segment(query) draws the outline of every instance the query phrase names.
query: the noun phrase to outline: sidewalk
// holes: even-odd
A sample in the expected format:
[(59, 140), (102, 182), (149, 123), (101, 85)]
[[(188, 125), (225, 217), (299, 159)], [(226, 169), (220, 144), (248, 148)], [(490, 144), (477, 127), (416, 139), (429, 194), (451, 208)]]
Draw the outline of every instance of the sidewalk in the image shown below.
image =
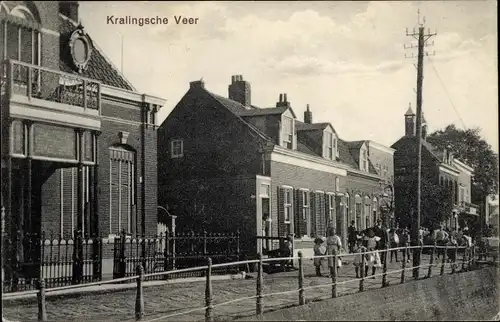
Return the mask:
[[(133, 289), (136, 289), (137, 285), (134, 281), (126, 283), (114, 284), (115, 283), (87, 286), (83, 283), (79, 288), (63, 290), (50, 291), (50, 289), (46, 289), (46, 297), (51, 298), (55, 298), (63, 296), (66, 298), (70, 297), (79, 296), (86, 294), (102, 294)], [(167, 280), (143, 281), (143, 287), (162, 286), (172, 284), (181, 284), (201, 282), (205, 282), (206, 278), (204, 277), (193, 277), (189, 278), (182, 278)], [(2, 302), (11, 304), (17, 301), (26, 302), (30, 302), (37, 299), (37, 294), (32, 291), (23, 291), (25, 292), (8, 293), (2, 295)], [(244, 279), (247, 274), (236, 274), (232, 275), (217, 275), (211, 276), (211, 280), (214, 281), (231, 280)], [(103, 281), (103, 283), (110, 281)]]

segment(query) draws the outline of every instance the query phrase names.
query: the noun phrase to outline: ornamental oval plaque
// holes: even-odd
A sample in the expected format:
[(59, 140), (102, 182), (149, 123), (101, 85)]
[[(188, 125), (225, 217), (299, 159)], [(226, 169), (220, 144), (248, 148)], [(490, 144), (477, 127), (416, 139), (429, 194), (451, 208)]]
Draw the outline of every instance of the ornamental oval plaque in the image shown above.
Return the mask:
[(79, 73), (82, 73), (86, 68), (91, 57), (92, 49), (92, 45), (91, 40), (83, 29), (83, 25), (79, 25), (77, 29), (71, 34), (69, 43), (70, 51), (74, 66)]

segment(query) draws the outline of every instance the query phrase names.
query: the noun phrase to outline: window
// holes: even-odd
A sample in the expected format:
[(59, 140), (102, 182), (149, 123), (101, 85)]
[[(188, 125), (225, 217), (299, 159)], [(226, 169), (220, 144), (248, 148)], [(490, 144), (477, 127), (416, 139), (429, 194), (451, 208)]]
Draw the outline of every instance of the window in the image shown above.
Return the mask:
[(124, 230), (126, 233), (131, 234), (135, 232), (135, 226), (131, 224), (134, 222), (132, 217), (134, 208), (136, 203), (135, 172), (135, 153), (132, 151), (122, 146), (117, 146), (109, 148), (110, 156), (110, 173), (109, 184), (110, 188), (109, 231), (110, 235), (117, 234)]
[(373, 198), (372, 205), (372, 219), (373, 223), (376, 223), (378, 218), (377, 217), (378, 202), (376, 198)]
[(312, 232), (311, 218), (310, 213), (310, 193), (311, 192), (303, 190), (305, 191), (301, 191), (302, 195), (302, 218), (306, 225), (306, 234), (307, 236), (311, 236)]
[(183, 140), (173, 140), (171, 143), (171, 157), (174, 158), (179, 158), (183, 157)]
[(285, 223), (290, 224), (292, 216), (292, 189), (286, 189), (284, 195), (284, 212), (285, 216), (284, 221)]
[(325, 157), (328, 159), (332, 160), (334, 157), (334, 149), (333, 134), (329, 132), (325, 132), (325, 143), (326, 153)]
[(334, 215), (335, 207), (335, 195), (333, 194), (329, 194), (327, 195), (328, 201), (328, 207), (327, 211), (328, 219), (328, 225), (334, 225), (335, 221)]
[(150, 111), (149, 116), (150, 116), (149, 123), (153, 125), (157, 124), (155, 123), (156, 115), (155, 111), (153, 110), (154, 111)]
[(282, 141), (282, 146), (291, 149), (293, 148), (293, 144), (294, 128), (293, 119), (285, 116), (283, 116), (282, 132), (283, 136)]
[(371, 203), (369, 197), (365, 197), (364, 206), (365, 227), (366, 228), (367, 228), (371, 227), (372, 223), (371, 218)]
[(367, 151), (366, 149), (362, 149), (360, 155), (360, 170), (367, 171), (368, 171), (368, 162)]
[(362, 230), (363, 225), (361, 215), (362, 215), (361, 213), (362, 209), (361, 198), (359, 195), (356, 195), (355, 198), (355, 215), (356, 227), (358, 230)]
[[(2, 21), (0, 24), (0, 36), (2, 52), (0, 54), (0, 59), (11, 59), (21, 61), (29, 64), (40, 65), (40, 33), (28, 25), (28, 23), (22, 24), (24, 23), (15, 24), (8, 21)], [(33, 14), (24, 6), (16, 6), (9, 14), (19, 19), (17, 20), (35, 21)], [(13, 75), (16, 81), (22, 81), (26, 83), (27, 77), (26, 67), (22, 68), (18, 67), (13, 70)]]
[(338, 177), (336, 177), (335, 180), (335, 191), (338, 192), (340, 191), (340, 181)]
[(465, 189), (464, 187), (460, 187), (460, 192), (459, 201), (461, 204), (464, 200), (465, 202)]

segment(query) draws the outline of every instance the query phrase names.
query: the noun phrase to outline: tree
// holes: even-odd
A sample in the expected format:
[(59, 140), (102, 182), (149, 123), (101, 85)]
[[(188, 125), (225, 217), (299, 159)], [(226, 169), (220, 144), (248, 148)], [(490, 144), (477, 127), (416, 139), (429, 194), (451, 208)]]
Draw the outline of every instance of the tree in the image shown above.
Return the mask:
[(470, 166), (474, 169), (474, 176), (472, 177), (471, 200), (477, 204), (484, 204), (487, 195), (498, 193), (498, 155), (494, 153), (490, 146), (480, 135), (480, 129), (478, 128), (464, 130), (458, 129), (453, 125), (449, 125), (445, 129), (437, 131), (428, 136), (427, 141), (440, 149), (446, 149), (452, 152), (456, 158)]
[[(450, 190), (426, 177), (422, 177), (421, 196), (421, 200), (426, 200), (421, 205), (421, 212), (420, 225), (427, 227), (435, 227), (439, 225), (450, 218), (452, 211), (452, 195)], [(417, 188), (415, 180), (404, 180), (396, 180), (394, 185), (396, 193), (395, 199), (396, 207), (396, 217), (401, 227), (406, 227), (412, 224), (412, 218), (415, 218), (415, 214), (412, 214), (412, 209), (416, 212), (416, 204)]]

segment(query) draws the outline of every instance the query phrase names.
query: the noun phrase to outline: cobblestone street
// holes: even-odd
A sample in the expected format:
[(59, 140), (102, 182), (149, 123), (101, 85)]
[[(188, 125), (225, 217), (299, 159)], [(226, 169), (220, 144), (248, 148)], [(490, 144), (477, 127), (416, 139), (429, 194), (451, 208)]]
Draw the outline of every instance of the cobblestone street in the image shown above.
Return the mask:
[[(50, 296), (47, 297), (47, 313), (49, 321), (80, 321), (84, 320), (103, 321), (133, 321), (136, 290), (128, 290), (119, 292), (103, 294), (90, 294), (75, 298), (58, 299), (50, 300)], [(192, 282), (191, 283), (173, 284), (144, 288), (145, 321), (160, 318), (156, 321), (204, 320), (204, 310), (184, 315), (161, 319), (162, 316), (178, 313), (191, 309), (204, 306), (205, 282)], [(255, 298), (220, 306), (216, 304), (236, 299), (255, 295), (256, 289), (256, 279), (252, 278), (243, 280), (221, 280), (213, 282), (213, 290), (214, 316), (219, 320), (226, 320), (248, 316), (255, 314)], [(264, 294), (294, 290), (298, 287), (297, 271), (284, 273), (264, 274)], [(8, 304), (3, 311), (3, 316), (9, 320), (18, 321), (37, 321), (37, 304), (33, 303), (28, 305)], [(267, 311), (298, 304), (298, 292), (264, 297), (264, 309)], [(326, 277), (315, 277), (312, 262), (308, 259), (305, 263), (305, 287), (330, 283), (330, 279)], [(307, 301), (329, 298), (331, 294), (331, 286), (324, 287), (305, 291)], [(355, 281), (337, 286), (339, 296), (346, 294), (351, 294), (359, 291), (359, 281)], [(352, 264), (347, 264), (341, 268), (339, 275), (339, 282), (355, 278), (354, 268)], [(369, 278), (365, 280), (365, 290), (381, 288), (382, 276), (373, 279)], [(400, 283), (401, 272), (387, 276), (391, 286)], [(401, 263), (392, 262), (388, 266), (388, 271), (401, 268)], [(433, 268), (433, 276), (439, 275), (440, 266)], [(406, 281), (412, 280), (410, 269), (406, 273)], [(451, 273), (450, 264), (446, 263), (445, 273)], [(420, 277), (427, 275), (427, 269), (421, 269)], [(424, 255), (424, 262), (428, 263), (430, 257)], [(380, 268), (376, 273), (382, 273)]]

